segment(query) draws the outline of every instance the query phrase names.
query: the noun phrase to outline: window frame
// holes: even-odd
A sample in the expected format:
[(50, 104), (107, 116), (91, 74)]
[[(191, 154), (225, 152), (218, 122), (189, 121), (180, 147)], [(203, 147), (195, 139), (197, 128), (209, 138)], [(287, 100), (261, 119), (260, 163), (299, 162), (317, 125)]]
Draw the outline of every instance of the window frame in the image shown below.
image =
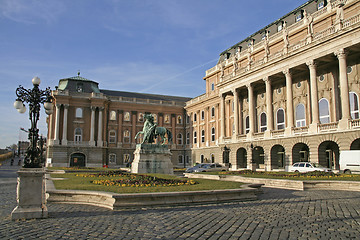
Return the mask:
[[(295, 108), (295, 123), (296, 127), (305, 127), (306, 125), (306, 109), (304, 104), (303, 103), (299, 103)], [(298, 109), (301, 105), (303, 108), (303, 109), (304, 115), (303, 113), (303, 118), (298, 118)]]
[[(109, 139), (108, 140), (110, 144), (112, 143), (116, 143), (116, 131), (114, 130), (109, 130)], [(112, 135), (113, 132), (114, 135)]]
[[(79, 128), (75, 128), (74, 131), (74, 143), (80, 143), (82, 142), (82, 138), (83, 132), (82, 128), (78, 127)], [(79, 132), (81, 133), (77, 133), (77, 130), (81, 131)]]
[[(276, 114), (276, 124), (277, 130), (282, 130), (286, 128), (285, 119), (285, 110), (282, 108), (278, 108)], [(279, 116), (278, 116), (280, 109), (283, 113), (283, 122), (279, 122)]]
[[(349, 97), (350, 111), (350, 115), (352, 119), (358, 119), (360, 118), (359, 103), (359, 97), (357, 93), (353, 92), (349, 92)], [(354, 99), (356, 99), (355, 101), (351, 101), (351, 97), (352, 93), (356, 98)], [(356, 116), (357, 114), (357, 118)]]
[[(324, 124), (329, 123), (331, 122), (330, 115), (329, 101), (325, 98), (321, 98), (318, 103), (319, 113), (319, 118), (320, 124)], [(321, 115), (321, 113), (320, 109), (325, 109), (322, 107), (320, 107), (321, 102), (323, 102), (326, 101), (327, 105), (327, 110), (328, 114), (326, 115)], [(324, 121), (324, 119), (328, 119), (328, 122)]]

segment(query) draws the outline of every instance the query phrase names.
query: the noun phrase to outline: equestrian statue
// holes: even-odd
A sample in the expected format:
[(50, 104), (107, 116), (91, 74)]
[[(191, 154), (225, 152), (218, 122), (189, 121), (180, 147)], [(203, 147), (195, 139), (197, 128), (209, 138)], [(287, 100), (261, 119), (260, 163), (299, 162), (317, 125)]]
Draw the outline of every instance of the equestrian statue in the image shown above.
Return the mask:
[[(151, 144), (154, 143), (156, 138), (160, 137), (160, 140), (157, 142), (162, 144), (163, 146), (168, 139), (168, 143), (172, 143), (172, 134), (169, 130), (164, 127), (157, 127), (157, 125), (154, 121), (154, 117), (150, 114), (145, 114), (144, 116), (145, 122), (143, 128), (143, 130), (138, 132), (135, 137), (136, 141), (139, 135), (139, 134), (143, 134), (143, 138), (142, 145), (143, 143), (147, 143)], [(165, 135), (167, 135), (167, 139), (166, 136)]]

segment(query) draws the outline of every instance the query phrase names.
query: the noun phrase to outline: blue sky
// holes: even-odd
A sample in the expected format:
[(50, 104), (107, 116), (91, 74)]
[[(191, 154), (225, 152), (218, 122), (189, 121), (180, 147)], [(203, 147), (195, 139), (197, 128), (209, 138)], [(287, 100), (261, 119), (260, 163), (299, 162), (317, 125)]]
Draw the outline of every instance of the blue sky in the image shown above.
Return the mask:
[[(55, 87), (60, 79), (77, 75), (79, 69), (81, 76), (98, 82), (101, 89), (141, 92), (191, 97), (205, 93), (205, 84), (203, 78), (206, 70), (214, 66), (221, 52), (291, 11), (306, 1), (295, 0), (116, 0), (0, 0), (0, 79), (1, 83), (0, 94), (0, 149), (27, 138), (26, 134), (19, 131), (20, 126), (29, 129), (28, 111), (24, 114), (19, 114), (12, 106), (16, 98), (15, 90), (20, 84), (27, 88), (32, 88), (31, 80), (35, 75), (41, 78), (40, 88)], [(45, 113), (42, 109), (39, 125), (40, 133), (46, 135)]]

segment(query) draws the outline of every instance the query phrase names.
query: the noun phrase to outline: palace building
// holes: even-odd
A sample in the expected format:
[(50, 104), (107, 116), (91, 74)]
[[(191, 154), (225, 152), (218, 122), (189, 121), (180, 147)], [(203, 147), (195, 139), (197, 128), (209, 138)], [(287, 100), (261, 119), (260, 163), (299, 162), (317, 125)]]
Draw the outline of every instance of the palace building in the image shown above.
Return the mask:
[(197, 162), (214, 162), (227, 164), (232, 170), (241, 169), (254, 169), (270, 171), (285, 171), (295, 162), (308, 161), (339, 170), (339, 155), (341, 150), (360, 150), (360, 122), (359, 105), (360, 83), (360, 2), (356, 0), (310, 0), (299, 7), (221, 53), (217, 64), (205, 72), (206, 93), (192, 99), (178, 97), (105, 90), (98, 89), (98, 83), (78, 76), (60, 80), (57, 90), (53, 92), (56, 106), (55, 112), (49, 117), (48, 148), (48, 155), (54, 166), (99, 166), (104, 165), (123, 166), (132, 160), (136, 142), (133, 137), (143, 127), (143, 114), (152, 113), (159, 125), (170, 129), (174, 139), (171, 147), (173, 165), (180, 167)]
[(360, 72), (360, 2), (356, 0), (310, 0), (291, 12), (260, 30), (221, 53), (218, 63), (206, 72), (204, 79), (206, 83), (206, 93), (187, 102), (185, 108), (191, 120), (192, 160), (199, 162), (207, 161), (225, 163), (233, 169), (253, 169), (279, 171), (287, 170), (295, 162), (308, 161), (339, 170), (339, 152), (343, 150), (360, 149), (360, 123), (359, 114)]
[(78, 76), (61, 79), (57, 88), (53, 93), (55, 100), (55, 111), (48, 119), (48, 144), (47, 157), (52, 166), (58, 166), (67, 167), (76, 166), (99, 167), (106, 165), (110, 167), (120, 167), (128, 165), (133, 159), (136, 143), (140, 143), (141, 139), (135, 142), (135, 135), (142, 130), (144, 122), (144, 113), (152, 113), (158, 126), (164, 126), (173, 133), (173, 141), (170, 145), (173, 165), (179, 167), (185, 167), (191, 162), (189, 122), (184, 110), (185, 103), (190, 98), (127, 92), (99, 89), (99, 83), (82, 77), (78, 73)]

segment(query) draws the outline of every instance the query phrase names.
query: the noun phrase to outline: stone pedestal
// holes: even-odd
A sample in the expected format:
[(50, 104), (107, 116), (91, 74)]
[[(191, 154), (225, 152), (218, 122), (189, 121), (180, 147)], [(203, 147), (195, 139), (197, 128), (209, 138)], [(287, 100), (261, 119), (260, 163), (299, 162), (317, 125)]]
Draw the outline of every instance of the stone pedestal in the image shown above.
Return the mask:
[(18, 206), (12, 211), (11, 216), (12, 220), (23, 219), (46, 218), (48, 217), (48, 213), (46, 205), (45, 176), (45, 172), (43, 168), (22, 168), (18, 171), (17, 196), (17, 200)]
[(169, 149), (167, 145), (147, 144), (137, 144), (136, 149), (134, 153), (135, 156), (131, 166), (131, 173), (154, 173), (169, 174), (173, 174), (173, 165), (171, 161), (171, 156), (172, 154)]

